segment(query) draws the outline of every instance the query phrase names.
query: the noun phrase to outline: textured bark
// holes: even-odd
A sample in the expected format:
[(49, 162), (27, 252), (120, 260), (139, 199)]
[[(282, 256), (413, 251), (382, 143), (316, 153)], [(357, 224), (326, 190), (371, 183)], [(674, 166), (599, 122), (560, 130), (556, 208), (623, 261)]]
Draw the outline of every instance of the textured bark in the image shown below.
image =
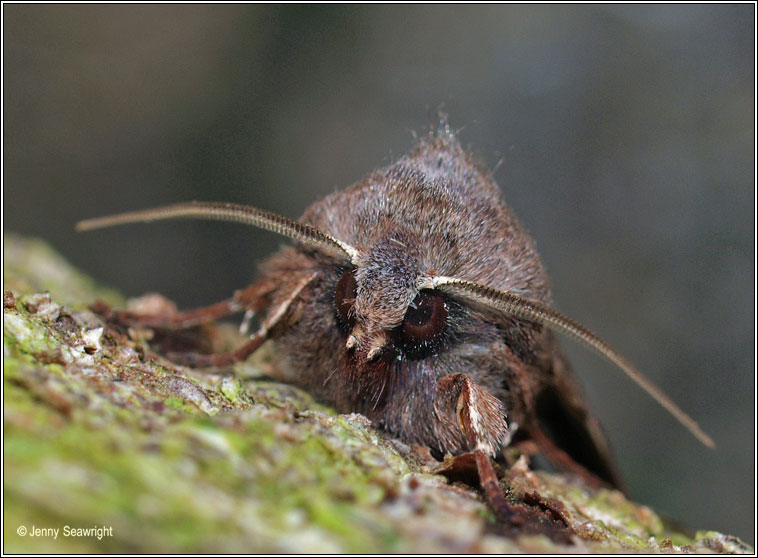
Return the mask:
[[(619, 492), (586, 487), (570, 477), (531, 471), (523, 458), (504, 475), (508, 498), (526, 519), (515, 525), (499, 525), (476, 489), (437, 474), (441, 466), (421, 448), (409, 448), (375, 430), (361, 415), (337, 415), (296, 388), (267, 380), (262, 373), (276, 367), (276, 357), (262, 348), (249, 362), (230, 370), (207, 373), (179, 367), (153, 354), (145, 339), (151, 332), (115, 330), (87, 308), (98, 298), (114, 306), (126, 305), (120, 294), (97, 286), (43, 243), (7, 234), (4, 241), (4, 543), (6, 552), (131, 552), (135, 553), (394, 552), (753, 552), (737, 538), (705, 530), (692, 535), (668, 529), (651, 509), (627, 501)], [(220, 328), (209, 337), (217, 347), (228, 342), (232, 328)], [(448, 476), (458, 465), (447, 462)]]

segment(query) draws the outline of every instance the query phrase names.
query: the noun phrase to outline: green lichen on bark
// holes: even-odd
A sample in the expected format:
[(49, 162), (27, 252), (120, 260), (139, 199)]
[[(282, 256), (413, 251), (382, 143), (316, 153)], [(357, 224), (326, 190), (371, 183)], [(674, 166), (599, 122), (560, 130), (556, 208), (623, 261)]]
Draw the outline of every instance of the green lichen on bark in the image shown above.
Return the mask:
[[(277, 358), (263, 350), (235, 371), (204, 373), (177, 366), (153, 354), (137, 332), (131, 335), (109, 327), (86, 307), (98, 298), (118, 307), (126, 303), (115, 291), (98, 287), (43, 243), (6, 234), (4, 241), (4, 535), (6, 552), (220, 552), (608, 552), (651, 551), (752, 552), (742, 541), (713, 532), (700, 532), (693, 538), (668, 530), (651, 509), (631, 503), (616, 491), (592, 490), (567, 477), (530, 471), (523, 459), (508, 471), (504, 479), (514, 500), (537, 502), (557, 516), (571, 542), (558, 544), (545, 535), (501, 529), (475, 489), (449, 482), (436, 473), (440, 466), (421, 449), (408, 447), (375, 430), (361, 415), (339, 415), (313, 401), (306, 392), (265, 379), (260, 372), (274, 366)], [(72, 536), (70, 528), (89, 529), (102, 528)]]

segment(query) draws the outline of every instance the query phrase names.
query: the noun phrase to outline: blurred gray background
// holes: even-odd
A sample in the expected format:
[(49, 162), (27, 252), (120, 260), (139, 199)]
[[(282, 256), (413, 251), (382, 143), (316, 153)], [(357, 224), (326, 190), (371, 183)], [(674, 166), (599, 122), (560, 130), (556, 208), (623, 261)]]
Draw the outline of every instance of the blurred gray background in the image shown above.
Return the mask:
[(718, 441), (716, 452), (702, 447), (642, 391), (588, 351), (566, 342), (597, 416), (607, 432), (636, 499), (693, 527), (717, 529), (755, 543), (755, 347), (754, 5), (535, 6), (180, 6), (4, 5), (4, 229), (45, 238), (81, 268), (130, 295), (158, 290), (187, 308), (216, 302), (252, 281), (258, 262), (282, 242), (272, 234), (240, 226), (178, 221), (76, 234), (72, 224), (81, 218), (193, 199), (243, 202), (296, 218), (310, 202), (348, 185), (412, 147), (412, 131), (423, 133), (441, 104), (464, 142), (494, 169), (503, 194), (535, 238), (553, 280), (556, 307), (601, 333), (657, 382)]

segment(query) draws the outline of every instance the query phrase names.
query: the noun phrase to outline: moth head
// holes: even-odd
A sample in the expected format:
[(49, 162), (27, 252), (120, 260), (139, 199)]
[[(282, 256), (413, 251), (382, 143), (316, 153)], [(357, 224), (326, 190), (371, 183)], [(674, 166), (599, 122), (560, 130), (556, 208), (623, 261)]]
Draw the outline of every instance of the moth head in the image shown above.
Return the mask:
[(335, 287), (335, 311), (341, 325), (347, 333), (346, 350), (355, 352), (367, 362), (371, 362), (386, 354), (422, 355), (440, 339), (447, 327), (447, 297), (500, 314), (505, 319), (515, 318), (547, 327), (576, 339), (603, 355), (617, 366), (657, 401), (706, 446), (713, 448), (716, 444), (695, 422), (623, 356), (595, 333), (542, 303), (458, 277), (439, 276), (432, 271), (420, 269), (412, 247), (423, 243), (410, 244), (400, 231), (389, 232), (368, 249), (362, 250), (310, 225), (252, 207), (235, 204), (211, 202), (188, 202), (152, 209), (81, 221), (76, 225), (77, 231), (89, 230), (121, 224), (176, 218), (191, 218), (232, 221), (264, 228), (288, 237), (308, 247), (328, 254), (344, 270)]
[(423, 358), (434, 353), (443, 343), (448, 327), (448, 302), (442, 292), (435, 289), (421, 289), (417, 287), (421, 258), (417, 250), (419, 242), (403, 230), (393, 230), (379, 239), (369, 248), (361, 252), (358, 265), (344, 268), (335, 288), (334, 304), (337, 323), (346, 335), (345, 348), (359, 362), (373, 362), (380, 358)]

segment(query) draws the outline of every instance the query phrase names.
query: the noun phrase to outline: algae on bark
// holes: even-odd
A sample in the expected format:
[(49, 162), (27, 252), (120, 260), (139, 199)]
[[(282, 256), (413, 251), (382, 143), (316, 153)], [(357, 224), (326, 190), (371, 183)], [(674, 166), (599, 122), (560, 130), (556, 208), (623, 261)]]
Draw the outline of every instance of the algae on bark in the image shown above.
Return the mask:
[(43, 553), (130, 552), (136, 553), (395, 552), (753, 552), (736, 538), (705, 531), (693, 537), (667, 530), (653, 510), (631, 503), (616, 491), (591, 489), (565, 476), (531, 471), (523, 459), (505, 475), (513, 500), (541, 507), (559, 518), (569, 542), (557, 542), (543, 534), (498, 527), (476, 490), (436, 475), (440, 465), (421, 449), (408, 447), (373, 429), (361, 415), (338, 415), (296, 388), (265, 379), (260, 372), (275, 364), (276, 357), (262, 350), (238, 369), (207, 373), (180, 367), (153, 354), (137, 332), (119, 333), (86, 307), (98, 299), (119, 307), (126, 303), (118, 293), (97, 286), (42, 242), (6, 234), (4, 241), (4, 528), (5, 552)]

